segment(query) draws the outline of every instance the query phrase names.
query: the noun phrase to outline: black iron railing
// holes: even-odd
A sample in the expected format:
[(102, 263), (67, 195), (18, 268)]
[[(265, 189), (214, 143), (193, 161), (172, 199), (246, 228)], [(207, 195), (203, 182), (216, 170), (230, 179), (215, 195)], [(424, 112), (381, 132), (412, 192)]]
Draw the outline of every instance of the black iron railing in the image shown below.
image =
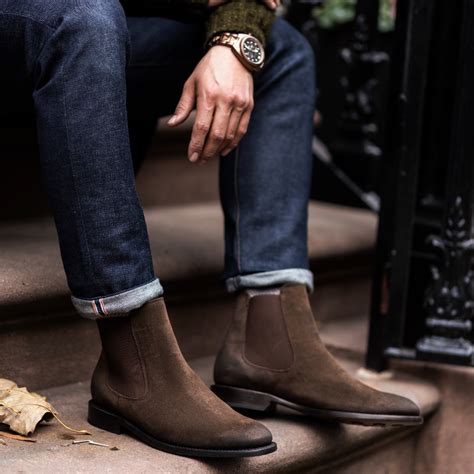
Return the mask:
[[(311, 10), (320, 0), (290, 2), (289, 18), (312, 42), (319, 61), (319, 82), (323, 88), (319, 103), (324, 118), (329, 118), (317, 133), (326, 145), (315, 150), (332, 175), (359, 198), (356, 204), (377, 210), (380, 198), (380, 207), (376, 267), (374, 276), (367, 367), (382, 371), (391, 357), (468, 365), (474, 364), (474, 129), (474, 0), (447, 2), (440, 0), (397, 0), (396, 30), (390, 37), (390, 44), (383, 43), (377, 24), (381, 0), (359, 0), (350, 26), (343, 31), (345, 43), (338, 45), (340, 64), (333, 63), (324, 53), (338, 37), (322, 32)], [(314, 196), (336, 202), (351, 203), (344, 191), (324, 175), (325, 169), (316, 168)], [(339, 79), (339, 88), (328, 86), (324, 75)], [(337, 192), (324, 194), (324, 180)]]
[(382, 207), (378, 241), (377, 271), (375, 276), (367, 364), (372, 369), (383, 370), (389, 357), (404, 358), (474, 366), (474, 217), (474, 139), (472, 114), (474, 110), (474, 0), (448, 2), (428, 0), (398, 0), (396, 41), (392, 61), (391, 107), (387, 110), (392, 117), (384, 160)]

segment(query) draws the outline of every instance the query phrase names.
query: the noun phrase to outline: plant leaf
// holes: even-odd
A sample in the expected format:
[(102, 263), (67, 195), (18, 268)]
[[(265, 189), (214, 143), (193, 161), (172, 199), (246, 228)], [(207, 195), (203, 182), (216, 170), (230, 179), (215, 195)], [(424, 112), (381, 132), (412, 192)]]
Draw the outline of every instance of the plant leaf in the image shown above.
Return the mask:
[(53, 417), (54, 409), (46, 400), (45, 398), (35, 393), (31, 393), (25, 388), (20, 388), (12, 381), (5, 379), (0, 379), (0, 423), (8, 425), (11, 430), (21, 435), (28, 436), (33, 433), (38, 423), (44, 420), (49, 420)]
[(9, 380), (0, 378), (0, 424), (5, 424), (9, 426), (10, 430), (22, 435), (27, 436), (31, 435), (35, 430), (38, 423), (51, 420), (53, 417), (66, 429), (77, 434), (86, 435), (91, 435), (87, 430), (77, 430), (69, 427), (59, 418), (58, 414), (52, 405), (46, 401), (46, 398), (38, 394), (29, 391), (25, 388), (21, 388), (15, 383)]

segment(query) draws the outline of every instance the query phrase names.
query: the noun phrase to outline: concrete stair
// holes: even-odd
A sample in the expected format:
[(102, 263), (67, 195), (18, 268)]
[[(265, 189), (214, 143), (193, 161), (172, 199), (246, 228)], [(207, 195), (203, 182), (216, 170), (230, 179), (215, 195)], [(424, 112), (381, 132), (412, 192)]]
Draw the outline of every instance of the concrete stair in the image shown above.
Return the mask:
[[(76, 318), (70, 303), (53, 224), (45, 208), (40, 188), (33, 184), (27, 197), (9, 182), (0, 197), (8, 200), (12, 208), (0, 212), (0, 375), (47, 395), (67, 422), (74, 426), (85, 427), (88, 381), (99, 352), (99, 343), (94, 323)], [(424, 440), (425, 428), (413, 429), (343, 426), (305, 420), (293, 414), (282, 412), (277, 417), (262, 420), (274, 433), (279, 449), (274, 455), (244, 460), (208, 461), (185, 459), (155, 451), (126, 436), (117, 437), (90, 427), (94, 440), (118, 447), (116, 451), (94, 446), (72, 445), (70, 435), (53, 423), (38, 429), (36, 445), (8, 440), (7, 446), (0, 445), (0, 472), (177, 472), (257, 472), (412, 473), (419, 456), (417, 445)], [(157, 138), (150, 155), (138, 177), (139, 190), (146, 212), (156, 270), (164, 285), (172, 323), (185, 356), (209, 384), (213, 359), (222, 340), (232, 312), (232, 301), (218, 282), (223, 260), (222, 217), (217, 201), (217, 162), (198, 168), (186, 162), (184, 139), (190, 127)], [(313, 202), (310, 206), (309, 241), (311, 267), (316, 275), (316, 290), (311, 299), (326, 344), (348, 369), (355, 373), (363, 365), (376, 219), (371, 213)], [(428, 419), (436, 409), (441, 397), (432, 383), (419, 380), (420, 372), (410, 367), (411, 378), (398, 372), (387, 379), (374, 379), (367, 381), (381, 388), (403, 394), (417, 401)], [(20, 133), (11, 135), (6, 147), (13, 155)], [(32, 147), (25, 146), (19, 156), (31, 162)], [(21, 177), (22, 166), (11, 164), (13, 176)], [(25, 182), (38, 183), (34, 167)], [(35, 206), (27, 207), (33, 199)]]
[[(278, 445), (278, 451), (268, 456), (236, 460), (204, 460), (188, 459), (157, 451), (125, 435), (117, 436), (92, 427), (85, 422), (87, 401), (89, 396), (87, 383), (77, 383), (51, 389), (44, 392), (68, 424), (90, 431), (91, 436), (71, 435), (54, 422), (39, 428), (35, 436), (39, 441), (33, 445), (9, 440), (7, 446), (0, 446), (0, 470), (6, 472), (13, 465), (17, 472), (39, 472), (84, 473), (99, 472), (162, 473), (212, 473), (216, 472), (231, 473), (328, 472), (333, 473), (376, 472), (395, 473), (410, 472), (419, 429), (367, 427), (334, 424), (305, 419), (288, 411), (283, 411), (272, 417), (260, 419), (272, 432)], [(439, 400), (439, 393), (433, 386), (397, 373), (390, 381), (371, 383), (376, 386), (409, 396), (419, 404), (424, 415), (428, 416), (435, 410)], [(204, 358), (193, 361), (193, 367), (207, 383), (211, 383), (213, 358)], [(96, 442), (107, 444), (109, 448), (86, 445), (73, 445), (72, 440), (91, 439)], [(348, 359), (339, 360), (350, 371), (355, 372), (359, 366)], [(380, 464), (381, 470), (374, 471), (374, 461)], [(381, 466), (392, 466), (387, 469)], [(393, 469), (395, 459), (396, 470)]]
[[(426, 419), (423, 427), (416, 436), (416, 448), (412, 460), (411, 468), (404, 470), (350, 470), (346, 472), (361, 472), (365, 473), (392, 472), (423, 474), (466, 474), (474, 472), (474, 453), (472, 449), (471, 435), (474, 424), (474, 412), (472, 405), (474, 390), (474, 371), (470, 368), (410, 361), (391, 361), (391, 374), (401, 373), (437, 387), (439, 394), (440, 406), (432, 416)], [(355, 317), (324, 321), (319, 324), (325, 344), (333, 354), (340, 358), (350, 359), (353, 363), (363, 367), (368, 335), (368, 315), (362, 313)], [(369, 377), (373, 376), (381, 389), (392, 390), (388, 385), (384, 387), (382, 379), (386, 376), (390, 378), (390, 372), (377, 375), (368, 373)], [(363, 375), (359, 370), (359, 377)]]

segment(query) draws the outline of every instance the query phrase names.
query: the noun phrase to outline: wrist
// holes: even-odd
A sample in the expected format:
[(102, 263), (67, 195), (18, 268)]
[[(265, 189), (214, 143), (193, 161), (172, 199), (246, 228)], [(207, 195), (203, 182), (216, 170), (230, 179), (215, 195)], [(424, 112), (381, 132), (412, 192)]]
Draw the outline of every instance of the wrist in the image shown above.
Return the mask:
[(211, 60), (219, 64), (224, 65), (228, 71), (240, 71), (244, 73), (253, 74), (248, 68), (244, 66), (240, 60), (234, 54), (229, 47), (217, 44), (208, 48), (207, 54)]

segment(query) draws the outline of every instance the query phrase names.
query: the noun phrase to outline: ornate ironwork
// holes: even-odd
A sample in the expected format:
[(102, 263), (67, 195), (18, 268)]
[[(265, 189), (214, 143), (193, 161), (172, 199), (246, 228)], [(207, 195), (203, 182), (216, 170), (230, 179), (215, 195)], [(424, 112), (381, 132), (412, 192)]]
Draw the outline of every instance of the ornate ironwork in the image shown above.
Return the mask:
[(472, 342), (474, 318), (474, 270), (473, 266), (474, 240), (471, 236), (469, 221), (466, 215), (466, 204), (461, 196), (457, 196), (451, 204), (448, 212), (443, 236), (432, 236), (428, 238), (430, 244), (441, 253), (440, 264), (431, 266), (432, 278), (432, 284), (426, 293), (425, 307), (428, 314), (426, 325), (429, 334), (421, 339), (417, 344), (417, 353), (427, 359), (432, 355), (443, 355), (447, 358), (465, 359), (465, 363), (470, 363), (473, 357), (474, 349)]
[[(387, 176), (383, 186), (382, 209), (378, 243), (379, 262), (375, 279), (367, 365), (376, 370), (384, 369), (387, 358), (392, 357), (474, 366), (474, 135), (472, 131), (472, 112), (474, 108), (474, 56), (468, 53), (474, 49), (474, 0), (464, 0), (451, 4), (437, 0), (408, 0), (397, 4), (397, 47), (393, 57), (396, 66), (392, 92), (399, 105), (392, 108), (394, 119), (390, 132), (390, 152), (386, 157)], [(388, 310), (384, 315), (380, 310), (385, 273), (388, 268), (389, 272)], [(437, 202), (442, 206), (427, 206), (427, 202)]]
[(355, 18), (354, 29), (354, 40), (350, 47), (342, 49), (341, 55), (346, 67), (346, 73), (341, 80), (341, 84), (344, 90), (344, 106), (339, 124), (340, 136), (337, 143), (331, 147), (336, 148), (338, 152), (350, 152), (368, 156), (377, 157), (381, 156), (381, 149), (377, 143), (379, 129), (376, 114), (376, 94), (379, 83), (379, 75), (377, 69), (380, 65), (388, 62), (388, 55), (384, 52), (372, 49), (373, 39), (375, 26), (370, 25), (366, 12), (359, 12)]

